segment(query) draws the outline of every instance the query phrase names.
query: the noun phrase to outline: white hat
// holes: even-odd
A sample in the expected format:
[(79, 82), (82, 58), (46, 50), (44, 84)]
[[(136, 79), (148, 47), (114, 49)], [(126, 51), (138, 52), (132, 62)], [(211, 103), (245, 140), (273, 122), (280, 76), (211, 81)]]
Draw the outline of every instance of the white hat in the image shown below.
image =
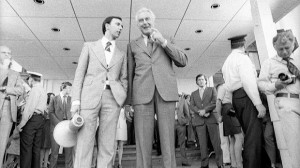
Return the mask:
[(73, 120), (65, 120), (60, 122), (55, 126), (53, 134), (56, 143), (63, 147), (71, 147), (76, 145), (77, 141), (77, 133), (79, 129), (83, 126), (84, 122), (83, 118), (77, 114), (75, 114), (72, 119)]

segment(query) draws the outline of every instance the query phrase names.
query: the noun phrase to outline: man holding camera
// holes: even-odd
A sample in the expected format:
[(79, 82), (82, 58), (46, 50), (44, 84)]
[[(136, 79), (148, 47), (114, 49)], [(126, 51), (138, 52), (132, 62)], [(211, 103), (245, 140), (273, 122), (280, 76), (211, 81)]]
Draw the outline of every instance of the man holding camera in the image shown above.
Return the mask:
[(262, 66), (258, 82), (259, 89), (263, 91), (267, 94), (274, 94), (276, 98), (275, 97), (274, 105), (276, 110), (273, 118), (272, 119), (274, 126), (279, 126), (279, 130), (275, 128), (275, 131), (278, 147), (280, 151), (284, 167), (296, 168), (300, 167), (300, 147), (299, 143), (300, 133), (300, 85), (299, 81), (300, 77), (300, 71), (299, 73), (300, 65), (299, 56), (293, 55), (293, 52), (298, 46), (296, 39), (291, 30), (279, 30), (277, 34), (273, 39), (273, 46), (277, 52), (277, 56), (267, 59)]

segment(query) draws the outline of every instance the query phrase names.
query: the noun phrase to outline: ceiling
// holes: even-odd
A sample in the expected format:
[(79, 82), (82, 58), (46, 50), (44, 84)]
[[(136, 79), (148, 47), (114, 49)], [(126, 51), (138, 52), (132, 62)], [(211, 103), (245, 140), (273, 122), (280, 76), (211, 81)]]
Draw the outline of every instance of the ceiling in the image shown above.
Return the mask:
[[(156, 28), (167, 38), (175, 38), (175, 44), (181, 48), (190, 48), (186, 53), (189, 59), (188, 65), (183, 68), (174, 68), (178, 78), (194, 78), (195, 74), (203, 73), (208, 75), (212, 75), (220, 69), (224, 61), (230, 52), (230, 46), (228, 38), (236, 35), (245, 34), (251, 34), (253, 25), (252, 24), (251, 9), (249, 0), (156, 0), (60, 0), (46, 0), (43, 5), (37, 4), (32, 0), (1, 0), (0, 15), (0, 44), (8, 46), (12, 49), (13, 58), (27, 70), (38, 72), (44, 75), (44, 79), (73, 79), (76, 68), (76, 65), (71, 63), (77, 61), (81, 51), (82, 46), (85, 41), (95, 41), (102, 37), (101, 25), (105, 17), (113, 15), (122, 16), (124, 28), (119, 39), (118, 38), (117, 44), (122, 50), (126, 51), (126, 46), (130, 40), (134, 39), (140, 36), (140, 32), (137, 28), (134, 17), (137, 10), (142, 7), (146, 7), (152, 9), (156, 16)], [(273, 14), (273, 18), (275, 22), (284, 16), (295, 7), (300, 4), (300, 0), (268, 0)], [(213, 3), (219, 3), (220, 7), (216, 9), (210, 8)], [(54, 27), (60, 28), (60, 32), (54, 32), (50, 29)], [(194, 32), (198, 29), (204, 30), (199, 35)], [(62, 49), (66, 47), (71, 49), (68, 52)]]

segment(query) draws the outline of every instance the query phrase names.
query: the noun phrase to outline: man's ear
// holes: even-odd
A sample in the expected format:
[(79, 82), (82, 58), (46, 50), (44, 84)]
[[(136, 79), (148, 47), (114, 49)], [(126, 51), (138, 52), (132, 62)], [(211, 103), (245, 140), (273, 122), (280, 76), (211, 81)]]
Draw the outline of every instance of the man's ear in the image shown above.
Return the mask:
[(295, 38), (294, 46), (293, 53), (299, 46), (296, 36)]

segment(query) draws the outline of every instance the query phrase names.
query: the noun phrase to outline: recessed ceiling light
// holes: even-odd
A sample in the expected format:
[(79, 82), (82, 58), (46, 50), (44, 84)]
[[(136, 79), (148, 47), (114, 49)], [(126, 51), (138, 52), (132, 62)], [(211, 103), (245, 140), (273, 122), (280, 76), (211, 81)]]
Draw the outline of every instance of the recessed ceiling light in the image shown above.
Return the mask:
[(71, 63), (74, 64), (75, 64), (75, 65), (79, 63), (75, 61)]
[(200, 29), (199, 29), (194, 32), (196, 33), (202, 33), (204, 31)]
[(51, 29), (53, 32), (60, 32), (60, 29), (55, 27)]
[(191, 50), (192, 49), (188, 47), (183, 50), (189, 51), (187, 50)]
[(71, 49), (66, 47), (64, 48), (63, 49), (63, 50), (68, 51)]
[(43, 0), (33, 0), (35, 3), (41, 5), (45, 3), (45, 1)]
[(216, 3), (214, 4), (212, 4), (211, 7), (212, 9), (216, 9), (220, 7), (220, 4)]

